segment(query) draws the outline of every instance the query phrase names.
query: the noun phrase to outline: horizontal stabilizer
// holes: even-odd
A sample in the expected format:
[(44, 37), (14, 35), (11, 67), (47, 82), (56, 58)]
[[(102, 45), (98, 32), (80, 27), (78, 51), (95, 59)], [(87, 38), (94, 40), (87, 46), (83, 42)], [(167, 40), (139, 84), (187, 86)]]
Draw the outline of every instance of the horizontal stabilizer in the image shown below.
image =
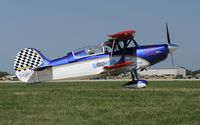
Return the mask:
[(47, 67), (43, 67), (35, 68), (34, 71), (42, 71), (46, 69), (53, 67), (51, 66), (45, 66)]

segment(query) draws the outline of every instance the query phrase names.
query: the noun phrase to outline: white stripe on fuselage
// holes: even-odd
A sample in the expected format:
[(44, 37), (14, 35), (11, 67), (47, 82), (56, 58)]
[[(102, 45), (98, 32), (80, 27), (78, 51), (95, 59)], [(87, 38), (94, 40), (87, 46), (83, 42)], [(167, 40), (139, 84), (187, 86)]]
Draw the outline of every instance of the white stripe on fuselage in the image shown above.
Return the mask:
[(104, 65), (97, 67), (99, 66), (94, 66), (97, 65), (99, 63), (105, 63), (105, 66), (109, 60), (109, 56), (107, 56), (107, 57), (85, 61), (74, 63), (63, 65), (52, 67), (53, 68), (52, 72), (53, 70), (53, 80), (61, 79), (76, 78), (82, 77), (85, 76), (90, 76), (99, 74), (104, 71), (103, 68)]
[[(97, 77), (101, 77), (101, 75), (108, 75), (104, 68), (103, 67), (105, 66), (112, 65), (118, 62), (121, 58), (121, 56), (113, 56), (111, 62), (109, 56), (105, 57), (96, 59), (93, 59), (85, 61), (79, 62), (63, 65), (52, 67), (53, 75), (53, 80), (63, 79), (80, 78), (84, 77), (85, 78), (89, 78), (94, 76)], [(134, 60), (135, 58), (130, 56), (126, 56), (126, 61), (131, 61), (135, 62)], [(127, 67), (127, 70), (130, 70), (129, 67)]]
[(150, 66), (151, 65), (150, 62), (149, 62), (146, 60), (142, 58), (138, 57), (137, 58), (137, 69), (144, 69)]

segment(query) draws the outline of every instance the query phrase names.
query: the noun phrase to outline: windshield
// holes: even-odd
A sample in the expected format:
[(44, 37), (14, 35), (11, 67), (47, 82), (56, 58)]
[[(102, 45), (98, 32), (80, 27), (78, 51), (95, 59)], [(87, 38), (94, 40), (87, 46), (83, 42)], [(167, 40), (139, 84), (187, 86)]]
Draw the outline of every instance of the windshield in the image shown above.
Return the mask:
[(75, 57), (77, 58), (81, 58), (86, 56), (99, 54), (104, 52), (104, 51), (101, 45), (96, 46), (90, 45), (92, 46), (88, 46), (77, 49), (73, 51)]

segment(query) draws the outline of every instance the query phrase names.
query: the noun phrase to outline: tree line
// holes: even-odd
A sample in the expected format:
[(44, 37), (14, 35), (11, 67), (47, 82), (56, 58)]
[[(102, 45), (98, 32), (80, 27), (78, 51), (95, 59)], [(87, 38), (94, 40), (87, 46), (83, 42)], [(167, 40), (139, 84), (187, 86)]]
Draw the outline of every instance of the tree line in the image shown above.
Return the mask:
[(9, 73), (0, 71), (0, 77), (5, 77), (3, 76), (9, 75)]
[(186, 69), (186, 75), (195, 75), (200, 74), (200, 70), (196, 70), (194, 71)]

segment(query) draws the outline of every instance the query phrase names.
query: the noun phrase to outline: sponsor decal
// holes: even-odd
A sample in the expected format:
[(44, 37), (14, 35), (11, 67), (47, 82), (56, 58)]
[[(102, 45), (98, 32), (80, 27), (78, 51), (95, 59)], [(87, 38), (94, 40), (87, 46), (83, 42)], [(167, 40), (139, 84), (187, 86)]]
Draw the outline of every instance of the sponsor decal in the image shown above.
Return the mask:
[(127, 57), (126, 56), (125, 61), (129, 61), (132, 62), (136, 61), (136, 58), (133, 58)]
[(93, 68), (96, 68), (105, 66), (107, 63), (108, 62), (99, 62), (94, 64), (93, 63)]
[(102, 67), (106, 65), (108, 63), (104, 62), (100, 62), (96, 64), (98, 68), (99, 67)]

